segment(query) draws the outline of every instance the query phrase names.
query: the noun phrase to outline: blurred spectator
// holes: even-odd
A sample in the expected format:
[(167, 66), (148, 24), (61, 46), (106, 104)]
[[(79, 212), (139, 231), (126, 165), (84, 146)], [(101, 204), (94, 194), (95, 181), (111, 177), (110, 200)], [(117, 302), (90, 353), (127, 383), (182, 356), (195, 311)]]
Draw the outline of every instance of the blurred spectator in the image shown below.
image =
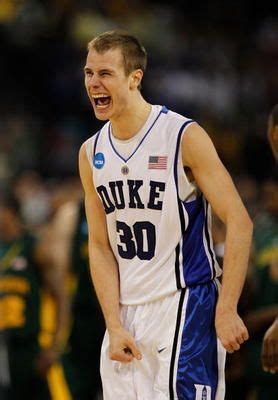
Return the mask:
[(277, 373), (278, 371), (278, 352), (277, 348), (278, 336), (278, 317), (276, 317), (274, 321), (270, 327), (268, 329), (264, 336), (262, 350), (262, 363), (264, 371), (273, 373)]
[(273, 180), (269, 180), (262, 185), (260, 201), (260, 211), (257, 215), (255, 220), (254, 239), (255, 247), (257, 255), (257, 264), (262, 265), (269, 264), (274, 256), (278, 254), (278, 218), (277, 220), (278, 212), (278, 186), (277, 182)]
[[(62, 331), (66, 315), (66, 304), (63, 287), (54, 269), (50, 258), (48, 237), (37, 239), (25, 230), (20, 214), (20, 205), (12, 194), (1, 195), (0, 203), (0, 331), (4, 337), (5, 344), (1, 343), (2, 357), (5, 349), (8, 359), (8, 371), (4, 374), (6, 378), (3, 383), (8, 384), (7, 393), (7, 400), (47, 400), (51, 398), (47, 377), (48, 373), (57, 361), (61, 349)], [(39, 341), (39, 336), (41, 332), (41, 314), (43, 306), (41, 294), (42, 289), (48, 290), (55, 302), (56, 308), (56, 321), (51, 344), (46, 348), (42, 348)]]
[(25, 223), (28, 228), (33, 231), (38, 230), (47, 220), (50, 214), (50, 201), (49, 194), (42, 179), (36, 171), (32, 171), (26, 170), (14, 181), (14, 186), (16, 195), (18, 199), (20, 199), (21, 208), (21, 212)]
[[(46, 2), (36, 0), (15, 2), (7, 0), (0, 3), (0, 29), (1, 51), (0, 74), (0, 109), (5, 118), (0, 124), (0, 180), (9, 178), (23, 169), (36, 169), (46, 175), (74, 174), (76, 170), (75, 155), (82, 141), (98, 128), (98, 122), (91, 122), (89, 107), (82, 89), (82, 71), (86, 41), (100, 31), (120, 27), (130, 30), (144, 41), (151, 54), (149, 71), (143, 89), (153, 103), (157, 99), (185, 115), (193, 115), (205, 125), (213, 121), (221, 145), (220, 152), (233, 147), (228, 163), (228, 168), (236, 170), (239, 165), (254, 176), (257, 172), (251, 148), (244, 155), (245, 144), (252, 142), (253, 147), (262, 140), (262, 136), (253, 133), (263, 131), (264, 118), (269, 105), (277, 101), (278, 85), (276, 69), (278, 51), (276, 43), (278, 19), (271, 7), (261, 11), (260, 18), (252, 12), (252, 8), (237, 3), (235, 15), (228, 4), (223, 5), (217, 0), (201, 11), (191, 2), (185, 6), (182, 2), (147, 2), (142, 0), (113, 2), (109, 0), (102, 2), (81, 0), (77, 3), (71, 0)], [(233, 143), (220, 141), (225, 131), (233, 135)], [(265, 147), (260, 147), (260, 157), (262, 164), (267, 156)], [(165, 73), (170, 64), (171, 75)]]
[(252, 308), (246, 315), (245, 320), (250, 335), (250, 339), (246, 345), (246, 354), (247, 358), (246, 373), (249, 383), (249, 387), (255, 388), (257, 400), (273, 400), (277, 399), (278, 393), (277, 378), (270, 374), (264, 373), (261, 362), (261, 350), (263, 338), (266, 331), (275, 319), (278, 314), (278, 257), (268, 265), (262, 268), (258, 268), (254, 271), (256, 283), (256, 288)]
[(101, 383), (99, 371), (100, 354), (100, 350), (105, 328), (103, 317), (91, 282), (88, 259), (88, 230), (83, 200), (79, 199), (78, 201), (67, 202), (60, 207), (54, 217), (52, 225), (52, 231), (53, 245), (51, 249), (55, 265), (58, 273), (64, 276), (64, 281), (70, 275), (73, 280), (73, 287), (69, 294), (71, 298), (71, 317), (72, 321), (70, 330), (68, 343), (63, 358), (63, 364), (67, 383), (73, 399), (80, 400), (97, 399), (101, 389)]
[[(278, 314), (276, 314), (275, 319), (271, 326), (268, 329), (264, 336), (261, 354), (262, 358), (262, 364), (265, 371), (273, 373), (278, 372)], [(277, 133), (278, 125), (278, 104), (276, 104), (271, 111), (269, 115), (268, 122), (268, 128), (267, 132), (270, 145), (274, 156), (277, 162), (278, 154), (278, 131)], [(276, 242), (276, 252), (271, 259), (271, 264), (278, 264), (278, 258), (277, 251), (278, 245)]]

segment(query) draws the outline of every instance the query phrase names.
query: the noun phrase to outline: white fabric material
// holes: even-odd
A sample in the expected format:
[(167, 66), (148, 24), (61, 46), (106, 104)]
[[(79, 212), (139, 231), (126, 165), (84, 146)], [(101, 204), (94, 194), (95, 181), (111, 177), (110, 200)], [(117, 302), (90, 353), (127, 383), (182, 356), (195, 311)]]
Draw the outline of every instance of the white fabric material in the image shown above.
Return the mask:
[(103, 388), (104, 400), (165, 400), (169, 399), (169, 374), (173, 340), (176, 323), (178, 307), (180, 298), (180, 292), (176, 292), (175, 294), (164, 299), (143, 305), (133, 306), (122, 306), (121, 311), (121, 316), (124, 327), (132, 333), (142, 354), (142, 361), (135, 360), (127, 364), (109, 360), (109, 340), (106, 332), (102, 346), (101, 361), (101, 372)]
[[(176, 185), (174, 175), (174, 163), (176, 152), (177, 137), (181, 127), (185, 122), (191, 120), (171, 111), (161, 114), (133, 156), (126, 163), (122, 160), (112, 147), (109, 138), (109, 122), (104, 126), (99, 134), (95, 153), (102, 153), (105, 160), (103, 168), (98, 169), (93, 167), (92, 158), (96, 135), (87, 141), (87, 152), (89, 161), (92, 167), (95, 189), (103, 185), (106, 189), (109, 197), (113, 199), (109, 183), (118, 181), (123, 182), (123, 190), (125, 202), (125, 207), (114, 211), (106, 215), (109, 239), (111, 247), (119, 266), (121, 293), (120, 303), (127, 305), (141, 304), (159, 299), (174, 293), (177, 289), (175, 270), (175, 249), (182, 237)], [(130, 229), (132, 240), (137, 247), (136, 239), (135, 224), (146, 221), (155, 227), (156, 240), (155, 253), (152, 259), (142, 260), (137, 255), (131, 259), (122, 258), (118, 251), (118, 245), (125, 250), (125, 244), (121, 243), (122, 230), (117, 233), (116, 221), (123, 221)], [(195, 196), (196, 187), (188, 181), (183, 169), (180, 151), (178, 152), (178, 178), (179, 196), (182, 200), (191, 199)], [(129, 208), (130, 198), (129, 193), (128, 180), (144, 181), (138, 192), (144, 206), (143, 208)], [(156, 189), (155, 204), (163, 203), (161, 210), (149, 208), (151, 185), (151, 181), (165, 184), (165, 190)], [(167, 169), (149, 169), (149, 156), (167, 156)], [(143, 129), (145, 135), (153, 124), (154, 118), (161, 109), (161, 106), (153, 106), (152, 116), (148, 120)], [(145, 229), (143, 232), (143, 248), (145, 252), (148, 246)], [(124, 165), (128, 165), (129, 173), (125, 176), (121, 170)]]

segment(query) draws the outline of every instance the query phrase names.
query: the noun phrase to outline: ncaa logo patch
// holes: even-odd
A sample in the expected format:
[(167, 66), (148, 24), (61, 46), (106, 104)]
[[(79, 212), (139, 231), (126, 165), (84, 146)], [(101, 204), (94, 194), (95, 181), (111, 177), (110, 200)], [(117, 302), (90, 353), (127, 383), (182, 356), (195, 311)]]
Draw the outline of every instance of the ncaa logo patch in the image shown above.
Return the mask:
[(103, 153), (98, 153), (96, 154), (95, 155), (93, 161), (93, 166), (94, 164), (95, 168), (99, 169), (103, 168), (104, 164), (105, 164), (105, 160), (104, 155)]

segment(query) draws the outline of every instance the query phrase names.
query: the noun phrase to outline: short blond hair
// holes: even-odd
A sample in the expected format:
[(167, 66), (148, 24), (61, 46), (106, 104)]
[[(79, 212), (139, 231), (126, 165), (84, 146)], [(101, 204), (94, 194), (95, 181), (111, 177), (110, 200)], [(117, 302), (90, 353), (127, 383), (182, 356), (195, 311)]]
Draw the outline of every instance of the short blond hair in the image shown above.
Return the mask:
[(126, 76), (127, 76), (133, 71), (137, 69), (141, 69), (144, 73), (147, 65), (147, 53), (145, 49), (141, 44), (138, 39), (127, 32), (123, 30), (114, 30), (105, 32), (99, 35), (89, 42), (87, 47), (88, 51), (92, 49), (101, 54), (111, 49), (120, 48), (123, 56), (123, 63)]

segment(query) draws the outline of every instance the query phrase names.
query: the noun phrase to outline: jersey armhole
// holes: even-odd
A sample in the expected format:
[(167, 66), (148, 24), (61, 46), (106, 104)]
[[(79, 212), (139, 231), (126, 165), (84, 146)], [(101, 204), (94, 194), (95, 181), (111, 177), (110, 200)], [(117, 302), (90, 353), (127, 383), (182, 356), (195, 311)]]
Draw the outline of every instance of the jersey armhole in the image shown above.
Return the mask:
[(88, 139), (85, 143), (88, 160), (92, 170), (93, 172), (93, 168), (94, 156), (95, 158), (97, 144), (101, 130), (98, 131), (98, 132)]
[[(183, 165), (182, 154), (182, 140), (185, 133), (189, 125), (197, 122), (190, 119), (184, 122), (180, 128), (178, 133), (176, 145), (175, 168), (175, 178), (177, 189), (178, 198), (182, 201), (187, 201), (195, 198), (196, 193), (197, 189), (195, 181), (191, 181), (188, 176)], [(183, 179), (186, 183), (186, 187), (191, 187), (192, 190), (188, 193), (182, 195), (181, 191), (182, 184), (181, 182)]]
[(86, 140), (85, 145), (86, 153), (89, 164), (92, 170), (92, 166), (93, 150), (93, 141), (91, 136), (90, 138)]

